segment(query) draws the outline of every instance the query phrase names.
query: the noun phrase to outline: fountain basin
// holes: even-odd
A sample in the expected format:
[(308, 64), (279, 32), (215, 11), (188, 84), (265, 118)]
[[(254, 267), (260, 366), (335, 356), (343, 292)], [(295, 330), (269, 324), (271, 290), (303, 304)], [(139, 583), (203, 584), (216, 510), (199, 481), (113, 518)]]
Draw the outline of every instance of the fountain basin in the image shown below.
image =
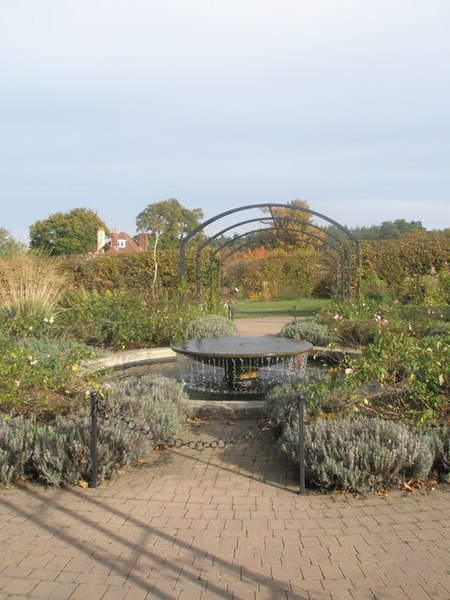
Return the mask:
[[(308, 342), (270, 336), (250, 336), (244, 337), (203, 338), (196, 340), (189, 340), (183, 344), (171, 348), (177, 355), (181, 355), (196, 363), (201, 363), (201, 370), (192, 371), (190, 380), (193, 385), (211, 392), (228, 390), (232, 392), (241, 392), (248, 393), (261, 391), (261, 385), (267, 386), (268, 377), (261, 375), (261, 370), (267, 367), (275, 367), (270, 372), (271, 378), (274, 382), (278, 379), (273, 375), (283, 368), (289, 368), (292, 373), (304, 371), (308, 352), (312, 349), (312, 344)], [(217, 368), (221, 369), (222, 377), (215, 376), (213, 370)]]
[(246, 364), (258, 366), (273, 364), (281, 357), (296, 356), (312, 350), (312, 344), (306, 341), (296, 341), (291, 339), (272, 336), (250, 336), (244, 337), (230, 336), (217, 338), (206, 338), (190, 340), (178, 346), (171, 347), (175, 353), (187, 355), (191, 358), (203, 362), (208, 362), (215, 359), (233, 358), (240, 357)]

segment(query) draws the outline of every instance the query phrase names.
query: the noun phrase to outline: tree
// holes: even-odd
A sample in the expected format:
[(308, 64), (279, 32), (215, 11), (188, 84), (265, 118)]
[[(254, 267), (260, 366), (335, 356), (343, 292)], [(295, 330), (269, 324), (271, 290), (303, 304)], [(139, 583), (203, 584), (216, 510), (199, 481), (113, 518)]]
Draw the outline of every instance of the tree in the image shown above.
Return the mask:
[(175, 197), (155, 203), (150, 204), (137, 216), (136, 221), (137, 230), (141, 232), (148, 232), (154, 235), (156, 243), (158, 239), (162, 247), (169, 248), (177, 247), (183, 236), (200, 224), (203, 214), (202, 210), (199, 207), (192, 210), (183, 207)]
[(8, 256), (22, 252), (26, 250), (26, 246), (13, 238), (11, 233), (6, 229), (0, 226), (0, 257)]
[(408, 222), (404, 219), (398, 219), (394, 221), (385, 221), (380, 224), (382, 225), (373, 225), (369, 227), (356, 227), (351, 230), (353, 234), (360, 239), (373, 240), (400, 239), (406, 234), (411, 231), (420, 231), (424, 232), (425, 230), (420, 221), (412, 221)]
[[(311, 245), (317, 237), (321, 238), (324, 237), (318, 229), (309, 226), (313, 224), (312, 215), (308, 212), (310, 208), (307, 202), (298, 198), (287, 203), (285, 207), (263, 208), (264, 213), (270, 213), (273, 218), (272, 226), (277, 233), (276, 243), (271, 244), (282, 247), (286, 246), (307, 247)], [(264, 240), (264, 231), (259, 238)]]
[(108, 236), (109, 233), (105, 224), (100, 218), (95, 211), (85, 208), (76, 208), (67, 213), (59, 212), (50, 215), (46, 220), (36, 221), (30, 228), (30, 248), (41, 250), (51, 255), (66, 255), (83, 254), (94, 252), (97, 248), (97, 228), (103, 228)]

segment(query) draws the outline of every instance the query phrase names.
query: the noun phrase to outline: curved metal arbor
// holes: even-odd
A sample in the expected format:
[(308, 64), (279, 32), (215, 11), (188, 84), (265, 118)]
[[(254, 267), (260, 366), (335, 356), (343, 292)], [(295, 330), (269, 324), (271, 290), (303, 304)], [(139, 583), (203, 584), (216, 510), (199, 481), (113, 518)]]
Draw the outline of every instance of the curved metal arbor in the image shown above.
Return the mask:
[[(270, 214), (262, 217), (242, 220), (226, 227), (208, 238), (197, 248), (196, 259), (196, 284), (197, 302), (199, 302), (200, 290), (201, 252), (215, 240), (227, 232), (240, 226), (256, 222), (264, 224), (272, 222), (272, 226), (245, 232), (233, 240), (222, 245), (211, 254), (210, 269), (210, 294), (212, 298), (213, 275), (212, 277), (214, 257), (225, 247), (238, 239), (259, 232), (275, 232), (279, 238), (281, 233), (301, 233), (310, 238), (317, 239), (324, 245), (338, 253), (340, 257), (341, 287), (340, 294), (342, 300), (351, 298), (352, 275), (351, 271), (352, 255), (350, 242), (354, 243), (356, 268), (357, 273), (356, 284), (357, 293), (359, 294), (360, 276), (360, 247), (359, 240), (346, 228), (336, 221), (318, 212), (296, 205), (276, 203), (266, 203), (243, 206), (223, 212), (205, 221), (190, 232), (181, 241), (180, 246), (179, 263), (180, 279), (184, 280), (186, 273), (186, 246), (194, 237), (208, 226), (235, 213), (257, 209), (268, 209)], [(273, 209), (281, 208), (301, 214), (313, 215), (322, 219), (337, 228), (344, 236), (343, 240), (315, 224), (296, 217), (284, 217), (276, 215)], [(318, 230), (324, 238), (302, 229), (292, 229), (283, 224), (297, 224)], [(230, 252), (224, 259), (228, 258), (235, 252)], [(241, 247), (245, 247), (245, 242)]]

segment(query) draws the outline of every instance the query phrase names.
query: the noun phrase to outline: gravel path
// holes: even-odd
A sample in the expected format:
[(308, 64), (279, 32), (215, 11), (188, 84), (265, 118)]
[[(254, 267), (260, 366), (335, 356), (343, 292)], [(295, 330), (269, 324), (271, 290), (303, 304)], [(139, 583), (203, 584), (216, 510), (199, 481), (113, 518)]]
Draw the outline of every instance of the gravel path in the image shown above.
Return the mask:
[(293, 317), (290, 316), (286, 317), (271, 317), (249, 318), (239, 318), (234, 321), (240, 334), (244, 336), (254, 336), (277, 335), (285, 324), (293, 321)]

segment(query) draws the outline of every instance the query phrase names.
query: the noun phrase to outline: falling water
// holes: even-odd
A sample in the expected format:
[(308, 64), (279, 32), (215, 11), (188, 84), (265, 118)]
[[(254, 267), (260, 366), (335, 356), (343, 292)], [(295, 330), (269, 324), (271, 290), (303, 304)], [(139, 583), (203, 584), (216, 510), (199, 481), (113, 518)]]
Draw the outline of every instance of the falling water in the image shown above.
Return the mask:
[(178, 355), (177, 362), (179, 377), (186, 385), (188, 389), (211, 395), (246, 395), (259, 396), (275, 385), (281, 383), (293, 383), (305, 376), (308, 353), (303, 353), (299, 355), (271, 357), (270, 362), (264, 357), (259, 357), (252, 360), (250, 366), (247, 359), (240, 357), (211, 357), (200, 360), (184, 355)]

